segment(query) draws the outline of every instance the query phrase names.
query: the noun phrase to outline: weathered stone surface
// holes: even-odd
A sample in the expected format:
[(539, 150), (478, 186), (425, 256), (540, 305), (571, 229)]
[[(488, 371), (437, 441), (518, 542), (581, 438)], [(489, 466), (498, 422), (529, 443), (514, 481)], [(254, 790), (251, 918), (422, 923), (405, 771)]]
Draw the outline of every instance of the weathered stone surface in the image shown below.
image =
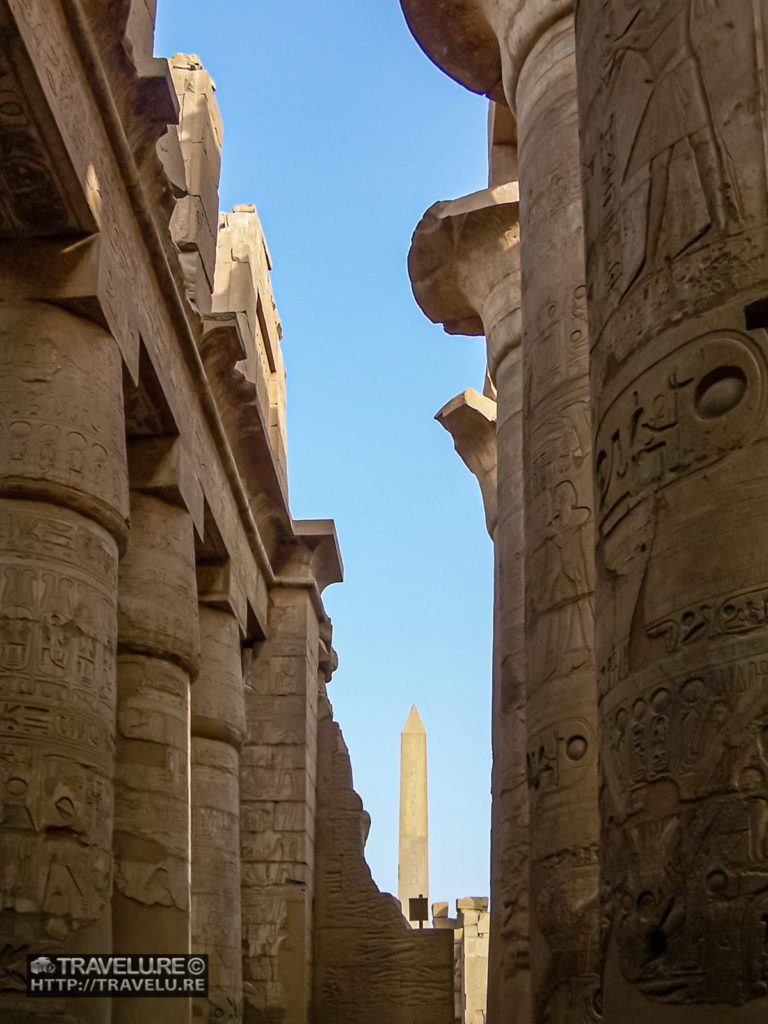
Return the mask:
[(285, 588), (273, 591), (270, 618), (270, 639), (258, 646), (246, 678), (245, 707), (247, 733), (241, 756), (240, 780), (242, 864), (244, 1020), (256, 1024), (272, 1020), (280, 1007), (295, 1021), (306, 1021), (311, 1002), (314, 875), (319, 627), (308, 590)]
[(232, 212), (221, 215), (218, 228), (218, 250), (213, 305), (214, 312), (235, 312), (244, 314), (244, 359), (237, 364), (237, 371), (256, 388), (260, 407), (265, 409), (269, 442), (283, 486), (287, 491), (285, 371), (280, 345), (282, 328), (275, 304), (269, 275), (272, 263), (255, 206), (251, 205), (236, 206)]
[(577, 28), (585, 208), (597, 501), (597, 648), (602, 736), (601, 851), (606, 942), (605, 1013), (634, 1021), (761, 1021), (767, 1012), (764, 883), (768, 866), (764, 809), (768, 804), (766, 736), (763, 506), (766, 474), (764, 297), (768, 292), (766, 241), (766, 23), (763, 3), (638, 3), (624, 9), (588, 0), (578, 6)]
[(132, 536), (121, 565), (121, 589), (119, 605), (119, 627), (121, 648), (126, 651), (148, 654), (178, 663), (191, 675), (197, 674), (200, 646), (197, 605), (193, 527), (188, 513), (151, 496), (134, 492), (132, 498)]
[(209, 998), (193, 1000), (193, 1021), (242, 1021), (242, 978), (238, 762), (237, 751), (229, 743), (193, 735), (191, 741), (192, 868), (191, 893), (191, 936), (193, 952), (209, 954)]
[(487, 997), (489, 934), (488, 897), (476, 898), (469, 897), (456, 900), (459, 929), (455, 932), (458, 948), (456, 957), (461, 966), (461, 1024), (485, 1024)]
[(122, 542), (127, 535), (128, 491), (122, 408), (120, 354), (105, 332), (88, 322), (41, 303), (4, 303), (0, 312), (0, 341), (4, 358), (0, 370), (0, 428), (5, 439), (0, 449), (0, 493), (10, 497), (26, 497), (64, 505), (95, 520)]
[[(0, 941), (7, 959), (0, 987), (3, 1011), (19, 1022), (32, 1021), (37, 1013), (24, 993), (25, 953), (30, 948), (69, 953), (111, 946), (110, 895), (111, 891), (118, 543), (124, 542), (127, 516), (127, 483), (118, 351), (113, 341), (95, 326), (54, 308), (34, 304), (0, 305), (4, 438), (0, 460), (0, 706), (2, 821), (0, 832)], [(61, 997), (50, 1009), (75, 1021), (107, 1021), (109, 1008), (102, 999), (87, 1007)], [(86, 368), (92, 367), (99, 390), (89, 385)]]
[[(42, 1005), (24, 995), (25, 952), (205, 952), (211, 957), (210, 998), (194, 1004), (198, 1019), (241, 1019), (242, 922), (252, 996), (249, 1018), (307, 1022), (313, 979), (317, 698), (337, 662), (320, 592), (342, 574), (333, 524), (326, 520), (293, 521), (286, 497), (284, 385), (279, 323), (269, 286), (269, 257), (253, 206), (235, 208), (217, 250), (220, 123), (210, 78), (194, 58), (173, 58), (182, 119), (153, 147), (177, 112), (166, 61), (152, 56), (153, 1), (0, 4), (2, 195), (0, 202), (0, 434), (0, 728), (5, 775), (0, 779), (1, 1017), (25, 1024), (55, 1017), (72, 1023), (192, 1018), (191, 1002), (56, 998)], [(256, 696), (241, 764), (239, 749), (245, 729), (243, 665)], [(215, 314), (211, 295), (217, 257), (226, 279)], [(201, 672), (189, 697), (199, 658), (198, 613), (203, 625)], [(244, 833), (240, 842), (241, 778)]]
[(394, 898), (378, 892), (362, 853), (370, 822), (353, 787), (348, 752), (324, 695), (320, 700), (318, 744), (317, 879), (314, 928), (315, 964), (313, 995), (314, 1019), (332, 1024), (357, 1024), (362, 1021), (375, 1021), (379, 1024), (453, 1024), (453, 992), (452, 933), (444, 931), (409, 929)]
[(517, 97), (521, 191), (521, 271), (523, 326), (526, 630), (528, 764), (531, 830), (531, 965), (534, 994), (534, 1020), (575, 1021), (599, 1000), (597, 752), (595, 663), (593, 648), (593, 529), (588, 352), (578, 161), (578, 137), (573, 22), (567, 17), (550, 27), (535, 44), (519, 75)]
[[(115, 770), (114, 874), (112, 910), (114, 948), (124, 953), (162, 953), (171, 949), (190, 952), (190, 785), (189, 690), (191, 673), (196, 673), (199, 648), (193, 526), (188, 512), (153, 496), (131, 490), (131, 535), (119, 572), (118, 605), (118, 693)], [(177, 1000), (167, 1007), (163, 999), (119, 999), (113, 1011), (114, 1024), (137, 1024), (153, 1013), (179, 1024), (189, 1021), (189, 1002)], [(139, 462), (133, 439), (129, 445), (129, 470)]]

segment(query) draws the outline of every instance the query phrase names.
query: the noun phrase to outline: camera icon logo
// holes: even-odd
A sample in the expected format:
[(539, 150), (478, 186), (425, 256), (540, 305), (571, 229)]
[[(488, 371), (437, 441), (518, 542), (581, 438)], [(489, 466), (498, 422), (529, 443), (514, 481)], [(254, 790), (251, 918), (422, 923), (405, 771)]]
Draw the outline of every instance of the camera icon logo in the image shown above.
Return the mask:
[(56, 964), (48, 957), (44, 956), (41, 956), (30, 962), (30, 968), (33, 974), (39, 974), (44, 973), (51, 974), (56, 972)]

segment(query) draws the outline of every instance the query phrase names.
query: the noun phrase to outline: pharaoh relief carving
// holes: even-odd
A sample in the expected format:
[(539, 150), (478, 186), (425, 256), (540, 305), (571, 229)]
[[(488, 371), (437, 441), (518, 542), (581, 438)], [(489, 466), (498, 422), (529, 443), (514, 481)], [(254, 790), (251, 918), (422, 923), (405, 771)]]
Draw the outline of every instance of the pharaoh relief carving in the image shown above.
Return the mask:
[[(599, 304), (608, 291), (623, 297), (642, 281), (650, 290), (636, 295), (655, 306), (679, 301), (679, 289), (665, 286), (665, 272), (681, 259), (698, 269), (702, 282), (689, 281), (690, 271), (675, 279), (675, 286), (687, 283), (688, 299), (704, 292), (705, 273), (716, 272), (712, 260), (720, 259), (719, 280), (731, 279), (737, 263), (760, 258), (746, 225), (765, 218), (766, 161), (768, 130), (758, 113), (766, 98), (763, 15), (761, 0), (606, 0), (598, 4), (584, 5), (578, 16), (584, 38), (589, 37), (593, 61), (580, 82), (582, 108), (592, 111), (584, 142), (589, 277), (597, 287)], [(602, 308), (598, 314), (603, 321), (612, 311)]]
[(544, 528), (539, 531), (540, 541), (530, 582), (530, 598), (540, 636), (531, 667), (534, 678), (542, 680), (562, 677), (591, 662), (594, 573), (591, 556), (592, 534), (592, 513), (587, 503), (579, 498), (579, 488), (583, 490), (589, 477), (590, 433), (589, 411), (586, 401), (578, 400), (564, 407), (538, 426), (531, 441), (533, 491), (539, 495), (540, 512), (544, 517)]
[[(648, 195), (641, 268), (653, 269), (658, 263), (661, 231), (670, 209), (669, 198), (677, 183), (674, 176), (687, 176), (688, 198), (697, 209), (696, 218), (672, 232), (667, 244), (682, 251), (707, 229), (726, 231), (730, 224), (737, 224), (742, 215), (738, 184), (732, 160), (716, 122), (694, 41), (694, 19), (717, 6), (716, 0), (640, 0), (625, 30), (612, 45), (613, 67), (618, 71), (636, 54), (643, 71), (644, 105), (622, 168), (622, 181), (626, 183), (640, 173), (648, 178)], [(685, 156), (678, 154), (678, 165), (673, 169), (672, 162), (677, 146), (685, 149)], [(627, 74), (634, 76), (641, 70), (639, 66)], [(692, 166), (682, 166), (684, 159), (692, 160)]]

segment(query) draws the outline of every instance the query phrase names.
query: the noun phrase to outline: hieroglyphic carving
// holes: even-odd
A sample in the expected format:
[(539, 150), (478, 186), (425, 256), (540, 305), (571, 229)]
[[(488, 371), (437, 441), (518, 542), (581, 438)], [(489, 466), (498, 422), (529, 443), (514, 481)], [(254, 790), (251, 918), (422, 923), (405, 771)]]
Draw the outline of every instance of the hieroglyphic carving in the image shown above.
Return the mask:
[(189, 513), (150, 495), (131, 492), (133, 528), (127, 551), (120, 567), (119, 629), (121, 649), (150, 654), (181, 664), (188, 673), (196, 674), (199, 652), (199, 635), (193, 530)]
[[(44, 938), (52, 949), (68, 949), (73, 934), (83, 930), (93, 943), (109, 943), (109, 892), (111, 880), (112, 755), (113, 749), (117, 543), (99, 525), (65, 509), (39, 502), (0, 501), (0, 614), (2, 638), (0, 668), (0, 798), (4, 825), (0, 835), (0, 886), (3, 906), (0, 921), (3, 945), (13, 949), (32, 937)], [(14, 988), (12, 973), (1, 980)]]
[[(173, 934), (184, 945), (189, 907), (188, 768), (188, 747), (189, 679), (184, 670), (162, 659), (123, 654), (118, 659), (119, 700), (117, 718), (115, 838), (115, 890), (134, 903), (113, 907), (116, 944), (124, 952), (130, 952), (133, 945), (146, 952), (159, 948), (156, 942), (167, 943)], [(154, 937), (135, 904), (171, 906), (183, 914), (165, 917), (161, 936)], [(157, 929), (159, 922), (156, 914), (152, 922)]]
[(718, 129), (693, 38), (694, 20), (712, 6), (704, 0), (672, 0), (662, 5), (656, 0), (640, 0), (628, 27), (613, 43), (610, 51), (616, 68), (622, 67), (622, 59), (631, 54), (639, 54), (644, 65), (647, 97), (623, 162), (622, 181), (627, 183), (639, 172), (649, 176), (644, 245), (638, 274), (643, 268), (653, 269), (658, 264), (661, 229), (671, 212), (670, 193), (674, 185), (671, 163), (676, 145), (683, 142), (692, 159), (696, 174), (689, 174), (688, 200), (700, 195), (705, 204), (698, 223), (694, 220), (689, 227), (690, 238), (676, 234), (672, 255), (678, 255), (709, 227), (723, 232), (740, 221), (741, 215), (738, 183), (730, 155)]
[(658, 489), (712, 463), (743, 444), (757, 428), (763, 416), (766, 397), (766, 359), (749, 336), (728, 330), (697, 337), (647, 369), (622, 391), (606, 411), (596, 431), (596, 485), (600, 530), (606, 534), (637, 504)]
[(208, 1000), (194, 1000), (193, 1015), (195, 1020), (211, 1020), (238, 1021), (242, 1019), (242, 951), (241, 946), (239, 793), (237, 752), (229, 743), (193, 736), (191, 748), (192, 766), (191, 798), (192, 804), (192, 951), (204, 954), (215, 948), (216, 954), (210, 964)]
[(558, 720), (555, 724), (541, 729), (529, 738), (527, 755), (528, 784), (535, 790), (537, 801), (550, 794), (557, 795), (581, 782), (584, 771), (594, 770), (597, 752), (591, 724), (585, 719)]
[(630, 0), (591, 0), (577, 11), (581, 61), (579, 83), (583, 127), (588, 264), (593, 338), (611, 319), (611, 344), (621, 351), (639, 344), (659, 314), (671, 319), (683, 305), (692, 312), (711, 306), (713, 297), (732, 294), (758, 269), (764, 247), (764, 232), (754, 224), (765, 221), (766, 173), (766, 138), (760, 98), (765, 96), (764, 14), (759, 5), (735, 0)]
[[(125, 533), (127, 514), (127, 486), (119, 351), (103, 332), (87, 322), (56, 309), (35, 303), (4, 304), (0, 325), (4, 356), (0, 377), (0, 475), (4, 492), (53, 497), (93, 515), (112, 531)], [(83, 400), (84, 388), (89, 389), (87, 402)]]
[[(583, 364), (588, 342), (586, 296), (585, 284), (577, 284), (566, 296), (548, 295), (539, 305), (533, 314), (525, 318), (524, 344), (535, 345), (537, 352), (536, 362), (525, 382), (526, 401), (535, 401), (566, 380), (577, 379), (583, 375)], [(589, 433), (588, 429), (584, 441), (588, 443)]]
[(200, 674), (192, 689), (191, 710), (192, 868), (192, 951), (204, 952), (214, 948), (218, 953), (210, 965), (208, 1001), (196, 1000), (195, 1019), (237, 1021), (242, 1018), (242, 971), (241, 956), (240, 861), (243, 851), (240, 835), (240, 791), (238, 750), (244, 735), (244, 694), (239, 625), (231, 613), (201, 605), (199, 609), (201, 640)]
[(566, 849), (592, 848), (598, 837), (593, 615), (594, 582), (590, 404), (588, 390), (588, 347), (579, 190), (573, 184), (579, 161), (572, 21), (565, 18), (543, 32), (521, 73), (517, 97), (521, 196), (536, 195), (536, 203), (520, 203), (524, 396), (525, 604), (527, 765), (530, 812), (530, 961), (533, 998), (532, 1021), (559, 1022), (596, 1019), (599, 957), (596, 865), (553, 856)]
[(622, 970), (646, 994), (667, 1002), (714, 1002), (740, 1004), (766, 994), (768, 987), (764, 918), (768, 880), (768, 743), (768, 715), (760, 696), (768, 678), (768, 659), (745, 659), (668, 679), (662, 686), (652, 684), (630, 690), (638, 696), (612, 703), (604, 772), (609, 794), (606, 852)]
[[(82, 195), (78, 196), (75, 176), (60, 156), (61, 144), (55, 129), (48, 125), (48, 132), (41, 132), (40, 112), (32, 112), (33, 104), (28, 73), (22, 77), (26, 68), (14, 28), (0, 14), (0, 28), (5, 44), (0, 59), (0, 151), (3, 155), (0, 177), (3, 186), (0, 201), (0, 236), (7, 238), (74, 233), (93, 227)], [(66, 184), (74, 187), (74, 197), (67, 193)]]

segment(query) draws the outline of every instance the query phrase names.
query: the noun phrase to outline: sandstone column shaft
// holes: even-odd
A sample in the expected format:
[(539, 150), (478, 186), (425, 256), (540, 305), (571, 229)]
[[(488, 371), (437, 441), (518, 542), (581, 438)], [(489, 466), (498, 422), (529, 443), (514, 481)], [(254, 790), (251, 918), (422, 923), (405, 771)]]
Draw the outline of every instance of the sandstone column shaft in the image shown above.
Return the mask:
[(768, 498), (766, 297), (768, 293), (766, 8), (760, 0), (617, 4), (585, 0), (578, 5), (579, 83), (585, 206), (597, 508), (597, 648), (601, 729), (601, 877), (607, 948), (604, 1001), (607, 1019), (701, 1024), (763, 1021), (768, 1013), (768, 961), (766, 950), (768, 855), (768, 727), (765, 509)]
[[(73, 953), (111, 949), (111, 893), (118, 542), (125, 542), (128, 502), (120, 359), (115, 341), (95, 325), (43, 304), (0, 305), (0, 432), (0, 704), (0, 791), (3, 803), (3, 827), (0, 833), (0, 944), (12, 958), (0, 992), (0, 1015), (20, 1023), (39, 1019), (40, 1007), (18, 990), (26, 973), (26, 951)], [(51, 998), (45, 1010), (74, 1022), (107, 1022), (111, 1001)]]
[[(199, 644), (193, 529), (189, 513), (152, 496), (133, 491), (131, 495), (131, 534), (126, 554), (120, 566), (117, 743), (115, 775), (115, 871), (113, 901), (114, 951), (121, 953), (190, 952), (190, 850), (189, 699), (190, 677), (196, 673)], [(180, 1024), (190, 1020), (190, 1000), (116, 999), (113, 1012), (114, 1024), (145, 1022), (148, 1012)]]
[[(398, 885), (398, 896), (404, 916), (409, 919), (409, 899), (423, 897), (428, 900), (428, 807), (427, 784), (427, 754), (426, 733), (415, 705), (413, 704), (401, 733)], [(418, 926), (418, 921), (411, 921)]]
[(507, 343), (499, 347), (502, 357), (493, 371), (497, 390), (498, 520), (494, 537), (495, 571), (494, 626), (494, 683), (492, 709), (492, 743), (493, 747), (491, 849), (491, 906), (489, 951), (488, 1024), (503, 1024), (508, 1006), (517, 1005), (522, 1022), (530, 1012), (529, 889), (529, 801), (526, 778), (526, 695), (524, 609), (524, 489), (522, 449), (523, 422), (522, 355), (518, 332), (507, 330)]
[(192, 952), (209, 953), (209, 998), (193, 1002), (193, 1020), (212, 1021), (224, 1019), (232, 1022), (242, 1020), (242, 957), (241, 952), (239, 752), (244, 730), (244, 700), (240, 630), (236, 618), (227, 611), (200, 606), (201, 653), (200, 673), (192, 689), (191, 728), (192, 860)]
[(545, 31), (524, 60), (515, 91), (519, 138), (521, 269), (523, 306), (524, 448), (527, 717), (531, 834), (531, 957), (534, 1021), (581, 1022), (598, 989), (597, 764), (596, 699), (593, 645), (593, 528), (588, 365), (573, 24), (572, 17), (564, 17)]

